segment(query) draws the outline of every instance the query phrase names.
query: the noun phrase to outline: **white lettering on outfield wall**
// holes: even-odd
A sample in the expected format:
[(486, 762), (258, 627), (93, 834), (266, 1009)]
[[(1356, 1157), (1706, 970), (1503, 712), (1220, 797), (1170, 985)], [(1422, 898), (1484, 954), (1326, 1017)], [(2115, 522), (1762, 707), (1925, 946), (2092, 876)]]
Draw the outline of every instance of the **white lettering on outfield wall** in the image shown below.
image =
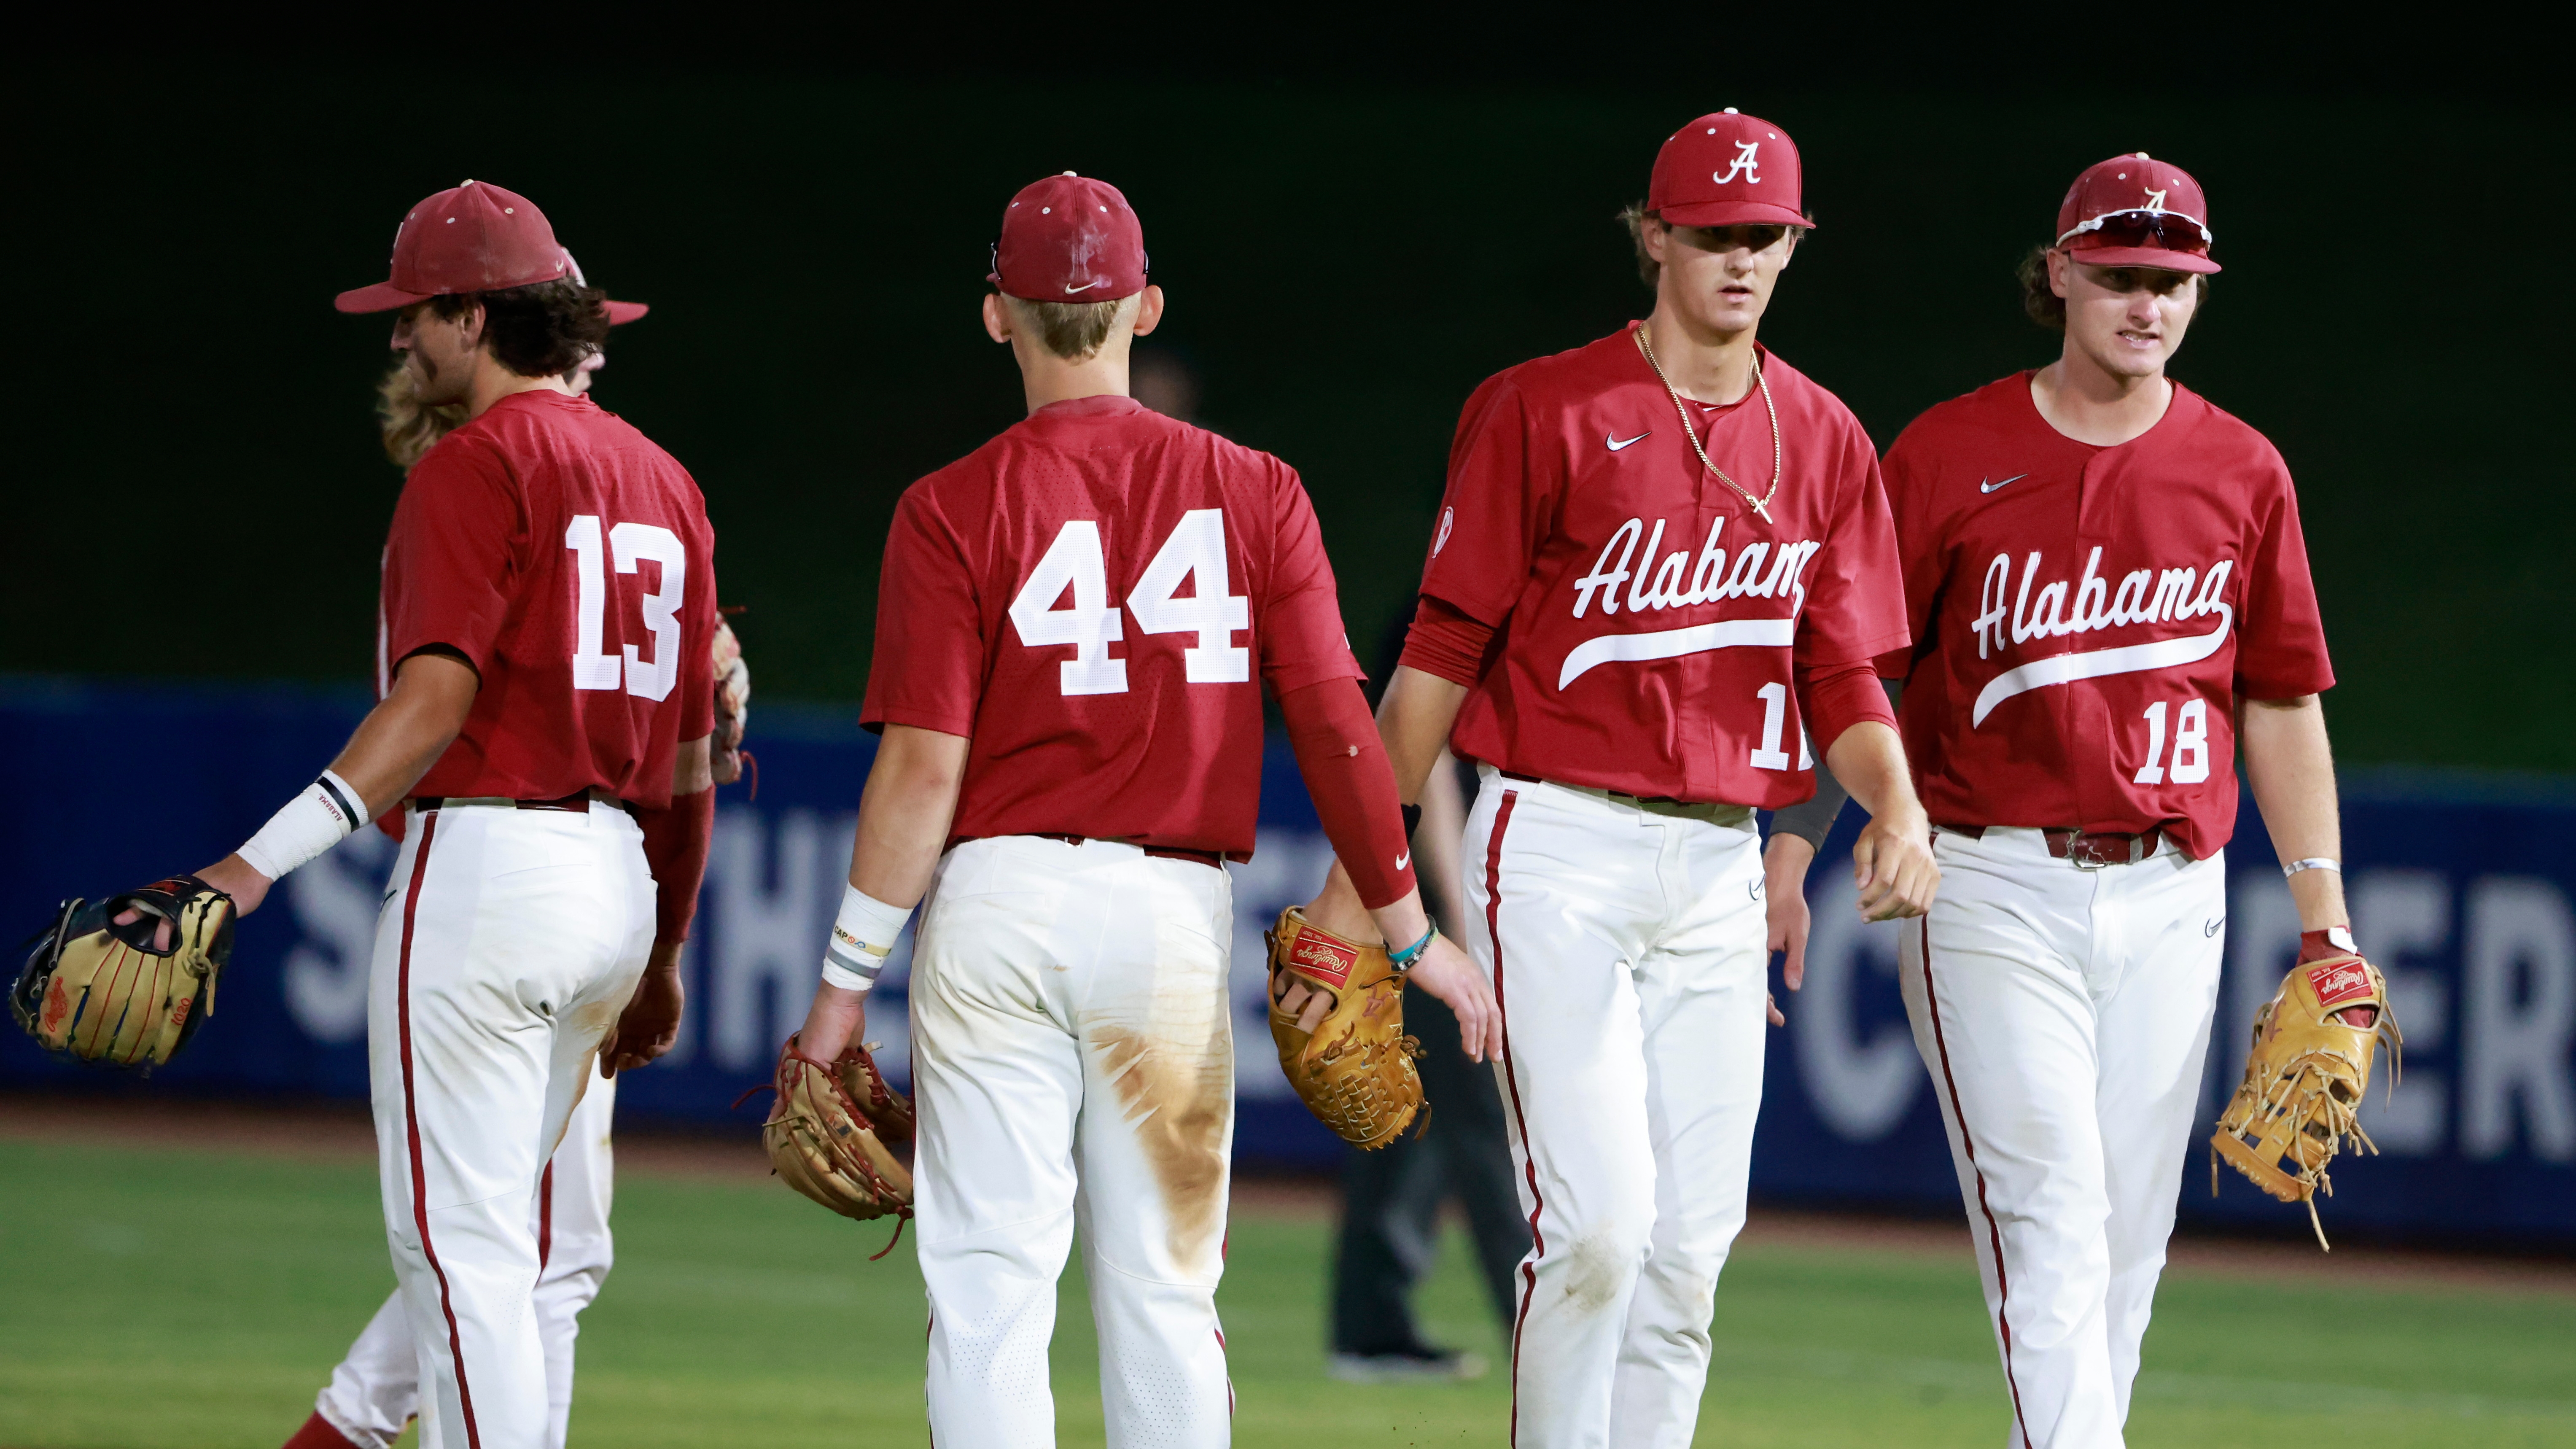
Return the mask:
[(2565, 895), (2548, 880), (2489, 876), (2474, 883), (2468, 894), (2462, 971), (2463, 1083), (2460, 1140), (2464, 1155), (2474, 1159), (2502, 1157), (2514, 1146), (2516, 1106), (2532, 1156), (2548, 1162), (2576, 1162), (2576, 1083), (2571, 1083), (2570, 1041), (2576, 1041), (2576, 926)]
[(371, 960), (386, 878), (398, 846), (373, 827), (362, 829), (286, 879), (285, 897), (302, 936), (286, 957), (283, 969), (284, 997), (291, 1016), (304, 1032), (320, 1042), (338, 1044), (365, 1038)]
[(2410, 1058), (2392, 1089), (2387, 1065), (2375, 1068), (2373, 1089), (2359, 1113), (2365, 1129), (2383, 1152), (2397, 1156), (2430, 1156), (2442, 1152), (2448, 1137), (2450, 1076), (2434, 1065), (2449, 1035), (2449, 982), (2440, 971), (2410, 967), (2410, 962), (2440, 959), (2451, 947), (2453, 898), (2448, 878), (2436, 870), (2373, 869), (2352, 876), (2350, 900), (2353, 930), (2368, 956), (2385, 974)]
[[(1928, 1077), (1903, 1019), (1883, 1022), (1863, 1040), (1855, 1026), (1855, 1008), (1864, 991), (1864, 970), (1893, 982), (1899, 971), (1899, 922), (1863, 924), (1858, 917), (1856, 888), (1848, 870), (1831, 870), (1811, 904), (1813, 926), (1806, 952), (1804, 984), (1795, 996), (1784, 996), (1800, 1079), (1812, 1106), (1831, 1132), (1850, 1142), (1870, 1142), (1884, 1137), (1902, 1122)], [(1896, 993), (1871, 985), (1869, 995), (1891, 997)]]

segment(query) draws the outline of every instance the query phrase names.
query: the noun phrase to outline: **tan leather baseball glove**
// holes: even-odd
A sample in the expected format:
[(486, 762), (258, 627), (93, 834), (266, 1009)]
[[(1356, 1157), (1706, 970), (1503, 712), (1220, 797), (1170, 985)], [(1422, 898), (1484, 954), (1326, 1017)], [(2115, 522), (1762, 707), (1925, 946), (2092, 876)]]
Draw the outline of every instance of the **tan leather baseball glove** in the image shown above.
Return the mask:
[(1363, 946), (1322, 930), (1290, 906), (1267, 935), (1271, 968), (1269, 1022), (1284, 1074), (1310, 1111), (1345, 1140), (1365, 1150), (1385, 1146), (1428, 1110), (1415, 1062), (1423, 1051), (1417, 1039), (1404, 1034), (1402, 1016), (1403, 976), (1395, 971), (1383, 946)]
[[(212, 1014), (215, 982), (232, 951), (236, 910), (232, 898), (192, 876), (178, 876), (92, 904), (79, 899), (64, 901), (53, 927), (36, 939), (9, 997), (16, 1020), (45, 1048), (84, 1061), (146, 1069), (167, 1061), (192, 1038), (201, 1017)], [(167, 923), (170, 944), (156, 946), (156, 935)], [(120, 926), (115, 918), (130, 911), (136, 918)]]
[(2318, 1190), (2333, 1194), (2328, 1165), (2349, 1139), (2375, 1155), (2377, 1151), (2355, 1115), (2369, 1084), (2376, 1042), (2385, 1035), (2392, 1050), (2392, 1086), (2402, 1070), (2402, 1036), (2390, 1011), (2383, 974), (2358, 954), (2339, 947), (2300, 962), (2284, 980), (2274, 998), (2257, 1012), (2245, 1077), (2220, 1119), (2212, 1140), (2212, 1192), (2217, 1192), (2217, 1160), (2222, 1157), (2260, 1188), (2283, 1202), (2306, 1204), (2321, 1247), (2328, 1247), (2313, 1201)]
[(853, 1043), (835, 1063), (823, 1063), (803, 1054), (794, 1035), (784, 1045), (775, 1075), (776, 1100), (763, 1129), (763, 1143), (777, 1175), (800, 1194), (845, 1217), (865, 1221), (892, 1214), (907, 1222), (912, 1216), (913, 1184), (911, 1173), (886, 1142), (910, 1140), (915, 1130), (912, 1104), (888, 1086), (865, 1047)]

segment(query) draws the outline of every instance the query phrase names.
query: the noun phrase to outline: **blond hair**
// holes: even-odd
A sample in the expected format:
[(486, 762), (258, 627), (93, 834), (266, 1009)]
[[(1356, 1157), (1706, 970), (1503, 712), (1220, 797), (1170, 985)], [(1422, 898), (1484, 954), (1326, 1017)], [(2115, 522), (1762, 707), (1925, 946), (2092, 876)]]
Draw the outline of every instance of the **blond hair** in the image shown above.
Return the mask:
[(377, 409), (385, 452), (391, 461), (408, 472), (443, 437), (467, 419), (463, 404), (423, 405), (413, 376), (405, 363), (397, 362), (379, 382)]
[(1023, 322), (1032, 322), (1045, 350), (1064, 360), (1078, 363), (1088, 360), (1106, 344), (1122, 317), (1131, 317), (1130, 303), (1139, 303), (1140, 293), (1124, 298), (1098, 302), (1074, 303), (1039, 301), (1004, 295), (1004, 301)]

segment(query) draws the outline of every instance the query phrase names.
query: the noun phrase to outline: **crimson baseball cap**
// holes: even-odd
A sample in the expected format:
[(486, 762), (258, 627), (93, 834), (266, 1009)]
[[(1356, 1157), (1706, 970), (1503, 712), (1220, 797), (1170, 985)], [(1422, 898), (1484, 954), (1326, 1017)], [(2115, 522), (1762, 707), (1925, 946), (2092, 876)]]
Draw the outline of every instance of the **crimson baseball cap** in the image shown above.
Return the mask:
[(2197, 180), (2177, 167), (2139, 152), (2103, 161), (2082, 171), (2067, 193), (2058, 212), (2056, 245), (2086, 264), (2109, 267), (2140, 266), (2195, 273), (2216, 273), (2222, 268), (2208, 256), (2213, 242), (2205, 196)]
[(521, 196), (497, 186), (468, 179), (457, 187), (433, 195), (410, 209), (397, 232), (388, 281), (340, 293), (334, 305), (342, 313), (367, 313), (401, 309), (432, 296), (505, 289), (559, 279), (571, 274), (572, 262), (541, 211)]
[(1149, 265), (1138, 218), (1121, 193), (1108, 183), (1066, 172), (1040, 180), (1021, 190), (1006, 208), (987, 280), (1005, 294), (1026, 300), (1056, 302), (1113, 300), (1139, 293), (1147, 283)]
[(1802, 206), (1800, 156), (1792, 140), (1774, 124), (1730, 109), (1697, 118), (1671, 135), (1657, 154), (1646, 205), (1668, 224), (1693, 227), (1768, 224), (1813, 227)]

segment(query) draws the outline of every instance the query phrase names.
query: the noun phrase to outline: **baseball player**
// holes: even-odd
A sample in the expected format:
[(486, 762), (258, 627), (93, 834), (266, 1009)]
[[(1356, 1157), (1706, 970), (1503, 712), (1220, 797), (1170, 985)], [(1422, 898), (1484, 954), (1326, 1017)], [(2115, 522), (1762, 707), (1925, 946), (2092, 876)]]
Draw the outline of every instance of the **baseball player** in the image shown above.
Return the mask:
[(2224, 848), (2235, 824), (2238, 751), (2303, 918), (2303, 961), (2352, 950), (2340, 881), (2337, 798), (2318, 693), (2333, 684), (2289, 474), (2268, 440), (2165, 375), (2217, 268), (2203, 189), (2180, 168), (2138, 152), (2088, 167), (2064, 196), (2052, 241), (2024, 263), (2025, 308), (2064, 339), (2058, 360), (1935, 407), (1903, 432), (1885, 461), (1915, 644), (1881, 663), (1902, 684), (1902, 721), (1945, 882), (1938, 906), (1902, 937), (1902, 986), (1915, 1037), (1941, 1103), (2012, 1401), (2012, 1446), (2117, 1447), (2171, 1225), (2214, 1012), (2226, 921)]
[(609, 322), (600, 292), (581, 284), (542, 213), (522, 196), (472, 180), (414, 206), (396, 235), (389, 281), (340, 295), (341, 312), (398, 311), (393, 337), (426, 408), (461, 405), (466, 420), (412, 470), (389, 532), (382, 592), (390, 688), (330, 767), (235, 853), (198, 874), (250, 912), (278, 879), (389, 809), (405, 811), (404, 841), (378, 931), (370, 997), (371, 1074), (388, 1236), (419, 1363), (421, 1440), (426, 1449), (535, 1449), (549, 1434), (548, 1371), (533, 1295), (542, 1270), (532, 1197), (601, 1056), (628, 1062), (667, 1042), (678, 1017), (676, 967), (703, 869), (712, 812), (707, 739), (712, 723), (713, 539), (695, 483), (665, 452), (579, 394), (562, 376), (602, 344)]
[[(562, 1143), (548, 1161), (532, 1205), (541, 1272), (533, 1299), (545, 1348), (549, 1402), (547, 1449), (561, 1449), (566, 1437), (579, 1313), (596, 1297), (614, 1258), (608, 1215), (613, 1186), (612, 1128), (616, 1081), (604, 1071), (574, 1109)], [(369, 1321), (317, 1397), (315, 1411), (286, 1443), (288, 1449), (387, 1449), (419, 1411), (417, 1346), (397, 1288)], [(423, 406), (417, 377), (406, 361), (395, 363), (380, 383), (378, 410), (387, 455), (407, 472), (465, 418), (462, 405)], [(594, 350), (561, 376), (576, 395), (588, 393), (605, 354)], [(604, 303), (611, 326), (633, 320), (650, 310), (645, 304), (611, 300)], [(652, 1041), (632, 1041), (627, 1053), (646, 1060), (660, 1053)], [(394, 812), (380, 822), (399, 838), (404, 816)]]
[(1054, 1443), (1047, 1363), (1056, 1281), (1079, 1223), (1098, 1328), (1108, 1443), (1217, 1446), (1229, 1441), (1231, 1397), (1213, 1294), (1222, 1268), (1234, 1078), (1227, 983), (1233, 915), (1224, 861), (1248, 859), (1254, 842), (1263, 728), (1260, 681), (1275, 694), (1327, 832), (1386, 938), (1413, 944), (1412, 978), (1458, 1010), (1470, 1050), (1487, 1045), (1496, 1026), (1492, 998), (1463, 952), (1428, 929), (1384, 752), (1370, 724), (1314, 517), (1297, 475), (1278, 460), (1144, 408), (1128, 395), (1130, 343), (1161, 319), (1136, 216), (1116, 188), (1069, 172), (1029, 185), (1005, 209), (983, 325), (1019, 362), (1029, 416), (971, 455), (915, 484), (899, 504), (885, 556), (864, 722), (884, 736), (863, 796), (850, 882), (796, 1050), (832, 1062), (863, 1026), (864, 992), (925, 891), (911, 987), (919, 1258), (930, 1304), (927, 1413), (938, 1443), (1012, 1447)]
[[(1714, 1285), (1744, 1214), (1749, 1152), (1762, 1078), (1767, 933), (1754, 812), (1809, 797), (1812, 735), (1874, 815), (1855, 853), (1865, 917), (1918, 914), (1935, 892), (1927, 830), (1871, 660), (1907, 640), (1893, 536), (1869, 438), (1840, 401), (1756, 343), (1758, 322), (1805, 232), (1798, 151), (1777, 125), (1730, 110), (1697, 118), (1665, 141), (1631, 225), (1655, 303), (1651, 316), (1587, 346), (1511, 368), (1482, 384), (1463, 410), (1409, 643), (1379, 716), (1401, 790), (1418, 792), (1443, 743), (1480, 766), (1481, 788), (1464, 831), (1473, 949), (1505, 1016), (1499, 1074), (1533, 1247), (1522, 1265), (1512, 1353), (1515, 1445), (1678, 1446), (1690, 1443), (1707, 1370)], [(1338, 875), (1307, 914), (1337, 934), (1359, 929)]]

